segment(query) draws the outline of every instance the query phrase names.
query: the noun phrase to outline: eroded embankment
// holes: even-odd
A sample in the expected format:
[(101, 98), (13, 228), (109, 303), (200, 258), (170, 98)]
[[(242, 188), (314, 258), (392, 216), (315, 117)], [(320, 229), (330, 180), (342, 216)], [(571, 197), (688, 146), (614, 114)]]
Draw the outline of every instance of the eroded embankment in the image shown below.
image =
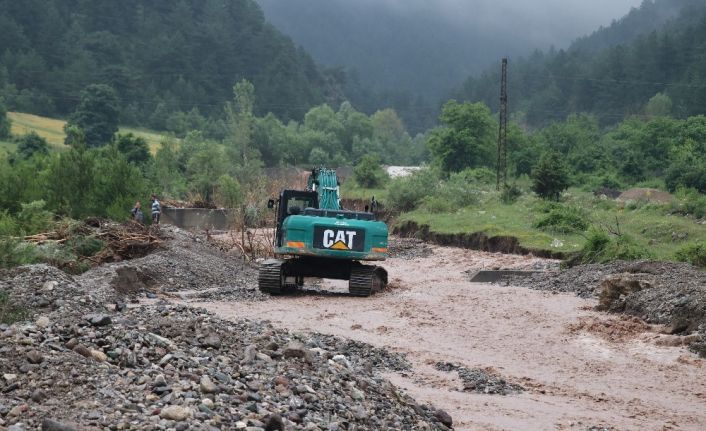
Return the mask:
[(404, 238), (417, 238), (437, 245), (454, 247), (496, 253), (527, 255), (531, 255), (544, 258), (555, 259), (563, 259), (567, 257), (567, 253), (556, 251), (541, 249), (528, 248), (521, 245), (518, 238), (511, 236), (490, 236), (483, 232), (463, 233), (441, 233), (432, 231), (429, 225), (419, 225), (413, 221), (406, 221), (394, 227), (393, 232), (394, 234)]

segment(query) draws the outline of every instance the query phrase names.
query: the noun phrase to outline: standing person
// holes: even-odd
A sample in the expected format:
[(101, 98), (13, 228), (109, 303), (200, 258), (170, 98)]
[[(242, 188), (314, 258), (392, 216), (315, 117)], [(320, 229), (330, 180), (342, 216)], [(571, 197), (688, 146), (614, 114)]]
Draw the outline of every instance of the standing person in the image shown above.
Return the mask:
[(151, 198), (152, 203), (151, 208), (152, 220), (152, 224), (159, 224), (160, 220), (161, 210), (161, 206), (155, 194), (153, 194)]
[(131, 211), (132, 217), (133, 220), (141, 224), (143, 224), (144, 220), (144, 216), (141, 209), (141, 205), (140, 201), (137, 201), (134, 207)]

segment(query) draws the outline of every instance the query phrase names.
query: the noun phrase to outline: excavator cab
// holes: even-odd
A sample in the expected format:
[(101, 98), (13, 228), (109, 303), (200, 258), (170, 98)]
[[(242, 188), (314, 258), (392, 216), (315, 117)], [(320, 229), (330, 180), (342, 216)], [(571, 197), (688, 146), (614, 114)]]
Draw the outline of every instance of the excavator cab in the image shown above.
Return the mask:
[(284, 220), (291, 215), (302, 215), (307, 208), (318, 208), (318, 193), (311, 191), (289, 190), (285, 190), (280, 193), (279, 204), (277, 209), (276, 230), (276, 247), (282, 247), (282, 228)]

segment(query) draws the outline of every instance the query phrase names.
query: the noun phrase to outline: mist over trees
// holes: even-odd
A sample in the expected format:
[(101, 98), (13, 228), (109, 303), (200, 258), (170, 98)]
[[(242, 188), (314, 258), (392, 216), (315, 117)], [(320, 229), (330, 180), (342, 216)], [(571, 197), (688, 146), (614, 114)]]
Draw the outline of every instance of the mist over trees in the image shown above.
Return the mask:
[(336, 77), (322, 71), (307, 54), (265, 21), (259, 6), (253, 0), (153, 0), (97, 1), (63, 0), (0, 0), (0, 91), (9, 110), (64, 117), (76, 110), (79, 93), (89, 85), (100, 84), (112, 88), (118, 99), (121, 123), (144, 126), (160, 130), (180, 127), (183, 122), (206, 123), (209, 117), (222, 118), (222, 104), (230, 98), (232, 86), (242, 78), (253, 82), (258, 92), (254, 112), (261, 114), (272, 112), (283, 120), (300, 119), (311, 106), (325, 102), (340, 102), (342, 98)]
[[(565, 118), (570, 114), (583, 112), (595, 114), (601, 126), (612, 125), (631, 115), (654, 115), (649, 111), (657, 106), (655, 96), (668, 97), (671, 104), (670, 113), (683, 118), (706, 112), (706, 48), (702, 42), (706, 37), (706, 0), (685, 0), (676, 2), (660, 1), (645, 1), (641, 7), (613, 25), (577, 42), (566, 50), (537, 51), (525, 58), (512, 59), (508, 85), (511, 96), (511, 108), (518, 122), (536, 128)], [(453, 95), (460, 100), (483, 101), (496, 111), (498, 104), (500, 73), (499, 67), (468, 79)], [(685, 7), (671, 20), (664, 22), (665, 17), (673, 16), (678, 5)], [(654, 19), (663, 23), (658, 30), (648, 31), (655, 26)], [(646, 28), (647, 32), (638, 34)]]

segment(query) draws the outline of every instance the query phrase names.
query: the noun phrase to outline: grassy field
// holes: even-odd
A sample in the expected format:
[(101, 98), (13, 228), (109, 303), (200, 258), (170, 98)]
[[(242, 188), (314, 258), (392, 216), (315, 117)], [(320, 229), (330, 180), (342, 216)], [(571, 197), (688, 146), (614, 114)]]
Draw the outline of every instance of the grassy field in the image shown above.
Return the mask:
[[(34, 131), (35, 132), (46, 139), (50, 145), (59, 150), (67, 148), (63, 143), (65, 136), (63, 128), (66, 121), (29, 114), (13, 112), (9, 112), (8, 116), (12, 123), (12, 134), (18, 136)], [(119, 133), (132, 133), (146, 140), (153, 155), (158, 150), (161, 142), (165, 135), (160, 133), (148, 130), (125, 127), (119, 127)], [(13, 144), (6, 142), (0, 142), (0, 151), (10, 151), (14, 149)]]
[[(546, 215), (543, 209), (547, 203), (527, 192), (513, 204), (503, 204), (490, 186), (478, 203), (449, 212), (437, 213), (421, 208), (400, 215), (397, 222), (413, 221), (420, 225), (429, 225), (432, 231), (443, 233), (466, 233), (483, 232), (491, 236), (515, 236), (522, 245), (529, 248), (567, 252), (579, 251), (585, 244), (587, 232), (575, 233), (564, 233), (536, 228), (535, 223)], [(670, 214), (672, 207), (668, 204), (642, 203), (621, 203), (613, 200), (594, 197), (592, 193), (571, 188), (563, 200), (562, 205), (580, 208), (589, 224), (594, 228), (627, 234), (643, 247), (651, 251), (658, 259), (673, 260), (675, 252), (686, 245), (706, 238), (706, 225), (690, 217)], [(343, 197), (368, 198), (374, 194), (384, 205), (387, 200), (387, 191), (380, 189), (362, 189), (352, 184), (343, 183), (342, 191)]]
[(370, 189), (361, 188), (356, 185), (354, 181), (351, 180), (343, 182), (341, 186), (341, 197), (345, 199), (361, 199), (369, 201), (373, 195), (379, 201), (383, 201), (387, 199), (387, 190), (382, 188)]

